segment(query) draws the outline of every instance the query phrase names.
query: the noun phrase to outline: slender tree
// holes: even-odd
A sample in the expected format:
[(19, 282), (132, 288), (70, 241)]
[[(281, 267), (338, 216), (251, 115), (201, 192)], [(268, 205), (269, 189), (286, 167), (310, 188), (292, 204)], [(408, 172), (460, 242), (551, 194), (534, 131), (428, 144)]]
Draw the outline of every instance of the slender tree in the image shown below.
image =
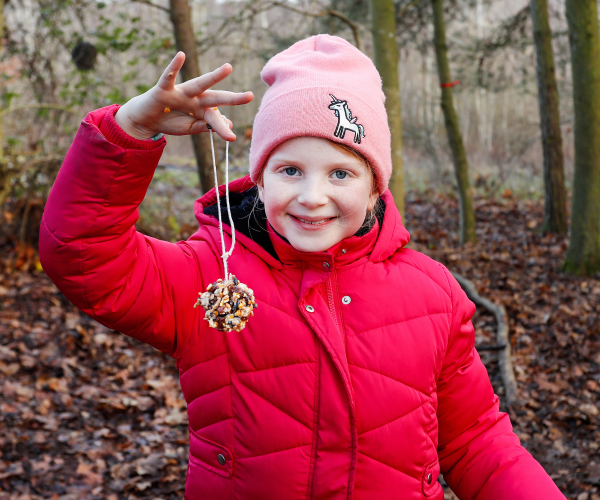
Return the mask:
[(566, 0), (566, 8), (572, 65), (574, 112), (574, 133), (575, 167), (572, 200), (571, 233), (564, 269), (570, 272), (587, 275), (600, 271), (600, 39), (597, 0)]
[(537, 58), (537, 72), (541, 130), (544, 162), (545, 205), (542, 231), (550, 233), (567, 234), (566, 196), (564, 182), (564, 176), (562, 138), (560, 126), (559, 101), (555, 72), (554, 58), (548, 12), (548, 0), (530, 0), (530, 7)]
[[(2, 52), (3, 46), (2, 41), (4, 37), (4, 14), (5, 0), (0, 0), (0, 53)], [(4, 143), (2, 122), (2, 118), (0, 116), (0, 164), (4, 162), (5, 158), (4, 157), (4, 152), (3, 143)], [(0, 171), (3, 169), (0, 165)], [(1, 185), (1, 178), (0, 183)]]
[(403, 147), (400, 94), (399, 87), (399, 69), (398, 64), (399, 56), (396, 38), (396, 26), (395, 9), (393, 0), (369, 0), (369, 7), (371, 19), (371, 29), (373, 37), (375, 64), (381, 76), (383, 85), (383, 91), (386, 97), (385, 103), (391, 135), (393, 171), (390, 183), (390, 188), (397, 207), (401, 214), (404, 215), (404, 177), (402, 152)]
[[(184, 81), (200, 76), (198, 57), (191, 18), (191, 12), (188, 0), (170, 0), (170, 16), (173, 26), (177, 49), (184, 52), (186, 56), (185, 62), (181, 70), (182, 77)], [(194, 151), (196, 158), (201, 190), (205, 192), (211, 189), (214, 184), (214, 179), (210, 146), (210, 140), (207, 133), (191, 135)]]
[(434, 41), (441, 91), (441, 105), (454, 165), (458, 186), (460, 202), (460, 240), (461, 246), (467, 242), (476, 243), (475, 222), (472, 193), (469, 176), (469, 168), (459, 123), (453, 100), (453, 84), (448, 59), (443, 4), (443, 0), (432, 0), (434, 31)]

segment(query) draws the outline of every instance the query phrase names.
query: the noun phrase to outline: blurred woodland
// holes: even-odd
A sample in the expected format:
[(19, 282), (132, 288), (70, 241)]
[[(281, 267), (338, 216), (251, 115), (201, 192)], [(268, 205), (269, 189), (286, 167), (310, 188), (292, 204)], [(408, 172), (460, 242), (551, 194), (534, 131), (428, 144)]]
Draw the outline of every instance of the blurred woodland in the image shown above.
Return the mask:
[[(600, 39), (597, 0), (0, 0), (0, 483), (0, 500), (61, 499), (182, 498), (187, 466), (187, 417), (174, 363), (163, 354), (100, 326), (71, 305), (45, 276), (37, 255), (37, 238), (45, 200), (81, 120), (90, 110), (125, 101), (151, 88), (178, 49), (189, 56), (181, 76), (187, 80), (230, 61), (235, 71), (220, 88), (255, 92), (253, 103), (226, 111), (239, 138), (231, 147), (230, 171), (233, 177), (245, 176), (254, 115), (266, 88), (259, 75), (266, 60), (296, 41), (319, 32), (342, 36), (373, 58), (382, 76), (393, 139), (394, 174), (391, 188), (412, 238), (409, 246), (430, 255), (467, 280), (491, 306), (479, 305), (475, 317), (476, 345), (523, 445), (539, 460), (569, 499), (600, 500), (600, 141)], [(154, 237), (174, 241), (189, 237), (197, 228), (191, 203), (212, 185), (206, 136), (171, 137), (141, 209), (137, 229)], [(219, 141), (219, 162), (223, 164), (223, 142)], [(446, 487), (446, 499), (455, 498)]]

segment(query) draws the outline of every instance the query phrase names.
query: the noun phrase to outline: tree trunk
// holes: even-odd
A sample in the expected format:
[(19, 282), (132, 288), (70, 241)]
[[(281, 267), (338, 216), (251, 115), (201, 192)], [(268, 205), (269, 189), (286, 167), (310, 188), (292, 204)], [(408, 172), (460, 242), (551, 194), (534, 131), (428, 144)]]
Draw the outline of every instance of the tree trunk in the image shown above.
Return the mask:
[(546, 233), (567, 234), (566, 196), (564, 182), (564, 167), (559, 109), (559, 99), (557, 87), (551, 34), (548, 15), (548, 0), (530, 0), (530, 6), (537, 59), (538, 92), (544, 163), (545, 203), (542, 231)]
[(572, 63), (574, 114), (574, 133), (575, 167), (573, 186), (570, 242), (563, 268), (567, 271), (579, 274), (589, 275), (600, 270), (600, 39), (597, 0), (566, 0), (566, 7)]
[(399, 87), (398, 62), (399, 56), (396, 38), (396, 26), (394, 0), (369, 0), (369, 4), (371, 19), (371, 29), (373, 37), (375, 65), (382, 79), (383, 89), (386, 99), (385, 105), (391, 134), (391, 144), (393, 171), (390, 182), (390, 190), (394, 198), (396, 205), (402, 216), (404, 216), (404, 177), (402, 152), (403, 147), (400, 94)]
[[(4, 36), (4, 14), (5, 0), (0, 0), (0, 54), (1, 54), (3, 47), (2, 41)], [(3, 145), (4, 145), (3, 134), (2, 118), (0, 115), (0, 163), (1, 165), (5, 161)], [(1, 102), (0, 104), (0, 109), (2, 109)], [(0, 165), (0, 170), (2, 169), (2, 166)]]
[(458, 120), (454, 105), (451, 74), (448, 60), (443, 7), (443, 0), (432, 0), (434, 28), (434, 40), (441, 91), (441, 104), (450, 147), (451, 149), (460, 198), (460, 244), (476, 243), (475, 219), (467, 158)]
[[(191, 16), (191, 11), (187, 0), (170, 0), (170, 15), (173, 26), (177, 49), (185, 53), (186, 59), (181, 71), (182, 79), (186, 81), (200, 76), (200, 72)], [(194, 151), (196, 157), (201, 191), (206, 192), (210, 190), (214, 185), (214, 177), (212, 165), (212, 160), (209, 135), (205, 133), (191, 135)], [(218, 170), (219, 176), (219, 183), (222, 180), (220, 170)]]

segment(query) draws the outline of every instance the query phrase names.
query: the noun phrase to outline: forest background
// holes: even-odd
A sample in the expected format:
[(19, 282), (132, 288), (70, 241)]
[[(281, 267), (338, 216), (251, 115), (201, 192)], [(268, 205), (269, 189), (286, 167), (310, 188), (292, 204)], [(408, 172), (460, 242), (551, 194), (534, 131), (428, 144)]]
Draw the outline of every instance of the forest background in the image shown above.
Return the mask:
[[(185, 41), (175, 31), (188, 23), (200, 74), (230, 61), (235, 72), (220, 88), (253, 91), (256, 97), (251, 105), (225, 110), (239, 138), (232, 146), (230, 166), (233, 177), (245, 176), (254, 116), (266, 87), (258, 74), (268, 58), (300, 39), (321, 32), (344, 37), (374, 59), (383, 75), (380, 43), (375, 24), (376, 0), (234, 0), (0, 0), (3, 33), (0, 60), (0, 329), (0, 498), (181, 498), (187, 461), (187, 419), (173, 363), (152, 349), (111, 332), (79, 313), (45, 277), (37, 255), (37, 234), (47, 194), (82, 118), (91, 110), (130, 99), (152, 87), (165, 66)], [(566, 231), (547, 231), (545, 161), (531, 5), (541, 3), (516, 0), (399, 0), (390, 3), (397, 68), (401, 133), (400, 168), (404, 174), (405, 223), (412, 235), (411, 247), (427, 253), (467, 279), (490, 304), (480, 303), (474, 320), (477, 346), (522, 442), (546, 468), (569, 499), (600, 500), (599, 421), (600, 335), (600, 280), (593, 269), (581, 277), (563, 272), (570, 237)], [(207, 144), (171, 136), (140, 212), (137, 230), (173, 242), (190, 236), (197, 226), (191, 205), (207, 185), (198, 171)], [(574, 87), (567, 6), (560, 0), (549, 0), (547, 7), (555, 72), (567, 210), (570, 214), (576, 155)], [(448, 116), (442, 106), (451, 91), (470, 184), (465, 192), (456, 180), (457, 152), (448, 142)], [(441, 6), (452, 78), (440, 81), (439, 11)], [(472, 197), (475, 239), (464, 237), (465, 193)], [(217, 142), (219, 164), (224, 164), (222, 140)], [(517, 392), (511, 397), (510, 376)]]

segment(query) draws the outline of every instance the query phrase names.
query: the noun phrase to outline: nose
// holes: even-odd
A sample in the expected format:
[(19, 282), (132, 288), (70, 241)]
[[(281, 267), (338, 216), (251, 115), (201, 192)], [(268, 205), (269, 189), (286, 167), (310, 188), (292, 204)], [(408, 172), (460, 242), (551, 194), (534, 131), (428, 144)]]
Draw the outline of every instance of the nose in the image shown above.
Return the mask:
[(309, 209), (313, 209), (328, 204), (328, 199), (323, 181), (316, 178), (306, 180), (301, 187), (297, 200), (299, 203)]

